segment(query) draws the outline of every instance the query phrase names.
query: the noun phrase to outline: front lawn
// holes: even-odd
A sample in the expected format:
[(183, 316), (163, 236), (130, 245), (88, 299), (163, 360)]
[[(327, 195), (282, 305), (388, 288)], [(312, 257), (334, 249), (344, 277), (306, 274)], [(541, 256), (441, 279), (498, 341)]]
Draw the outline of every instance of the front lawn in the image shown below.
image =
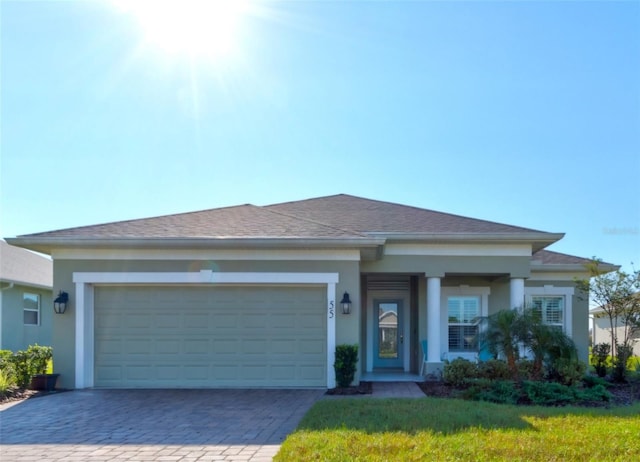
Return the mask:
[(275, 461), (318, 460), (326, 461), (453, 460), (520, 460), (533, 461), (568, 460), (619, 461), (640, 460), (640, 404), (609, 409), (568, 407), (554, 408), (513, 406), (453, 399), (428, 398), (420, 399), (383, 399), (361, 398), (349, 399), (323, 400), (315, 404), (301, 422), (297, 430), (287, 438), (276, 457)]

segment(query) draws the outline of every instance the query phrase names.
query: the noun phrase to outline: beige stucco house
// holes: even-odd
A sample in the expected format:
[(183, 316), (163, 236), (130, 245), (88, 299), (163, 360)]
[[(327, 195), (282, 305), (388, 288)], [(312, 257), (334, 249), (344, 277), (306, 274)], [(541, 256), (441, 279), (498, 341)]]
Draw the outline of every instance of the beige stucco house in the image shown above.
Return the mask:
[[(439, 373), (445, 359), (478, 353), (473, 341), (478, 318), (496, 311), (533, 302), (541, 306), (548, 321), (558, 325), (576, 341), (582, 359), (587, 359), (588, 331), (588, 303), (576, 290), (573, 277), (586, 277), (585, 259), (545, 250), (563, 235), (346, 195), (338, 195), (265, 206), (246, 205), (26, 235), (8, 240), (13, 244), (52, 255), (54, 263), (54, 291), (65, 290), (72, 295), (67, 313), (54, 316), (52, 341), (60, 386), (72, 388), (101, 387), (335, 387), (333, 364), (336, 344), (359, 344), (360, 358), (356, 381), (388, 371), (417, 377), (423, 359), (419, 341), (428, 339), (428, 373)], [(344, 314), (340, 302), (346, 291), (353, 303), (349, 314)]]
[(9, 245), (4, 241), (0, 239), (0, 349), (15, 351), (22, 350), (33, 344), (50, 345), (52, 338), (53, 305), (52, 300), (53, 263), (50, 259), (27, 250)]

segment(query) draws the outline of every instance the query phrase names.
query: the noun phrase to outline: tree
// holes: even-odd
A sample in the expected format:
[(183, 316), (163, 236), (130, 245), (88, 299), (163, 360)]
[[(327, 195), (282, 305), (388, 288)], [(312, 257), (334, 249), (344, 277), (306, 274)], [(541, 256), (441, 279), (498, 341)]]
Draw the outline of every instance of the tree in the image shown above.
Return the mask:
[(519, 343), (522, 339), (523, 326), (522, 323), (522, 318), (517, 310), (501, 310), (489, 316), (486, 320), (486, 326), (479, 332), (481, 344), (487, 345), (489, 350), (494, 356), (501, 355), (505, 358), (510, 371), (515, 380), (518, 376), (518, 369), (516, 361), (519, 357)]
[(632, 350), (635, 341), (634, 337), (636, 333), (640, 332), (640, 270), (635, 270), (631, 273), (627, 273), (619, 269), (613, 272), (604, 267), (602, 260), (595, 258), (585, 266), (589, 273), (589, 279), (577, 279), (576, 283), (583, 293), (589, 294), (591, 300), (601, 308), (604, 314), (608, 318), (610, 329), (611, 350), (614, 366), (620, 363), (624, 371), (628, 357), (628, 352)]
[(544, 372), (551, 378), (560, 378), (566, 374), (569, 368), (576, 366), (578, 362), (577, 353), (574, 342), (560, 329), (543, 323), (540, 311), (534, 307), (499, 311), (486, 318), (485, 326), (479, 331), (479, 338), (482, 345), (486, 345), (492, 354), (504, 356), (514, 380), (518, 379), (518, 367), (517, 362), (521, 348), (531, 353), (533, 366), (532, 375), (535, 380), (541, 379)]

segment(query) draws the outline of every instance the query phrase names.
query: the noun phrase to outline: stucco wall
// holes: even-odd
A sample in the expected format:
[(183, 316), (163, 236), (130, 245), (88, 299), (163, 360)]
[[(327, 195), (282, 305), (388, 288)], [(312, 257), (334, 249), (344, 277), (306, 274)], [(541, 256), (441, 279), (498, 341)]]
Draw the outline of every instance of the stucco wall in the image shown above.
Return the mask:
[[(2, 331), (0, 348), (14, 351), (24, 350), (30, 345), (36, 344), (43, 345), (51, 345), (52, 339), (52, 333), (51, 328), (54, 315), (52, 299), (52, 292), (48, 290), (19, 285), (0, 291), (2, 315), (2, 322), (0, 327)], [(36, 326), (24, 324), (23, 297), (24, 293), (36, 294), (40, 296), (40, 324)]]
[[(336, 305), (340, 300), (344, 291), (349, 292), (353, 304), (351, 315), (344, 315), (337, 306), (336, 333), (336, 343), (360, 344), (359, 320), (360, 312), (360, 276), (358, 262), (353, 261), (191, 261), (173, 260), (169, 261), (79, 260), (54, 260), (54, 288), (69, 292), (71, 300), (67, 313), (54, 317), (52, 342), (56, 372), (61, 374), (58, 384), (60, 387), (75, 388), (75, 287), (72, 281), (74, 272), (197, 272), (203, 269), (210, 269), (219, 272), (308, 272), (339, 273), (339, 282), (336, 287)], [(359, 381), (359, 366), (356, 381)]]

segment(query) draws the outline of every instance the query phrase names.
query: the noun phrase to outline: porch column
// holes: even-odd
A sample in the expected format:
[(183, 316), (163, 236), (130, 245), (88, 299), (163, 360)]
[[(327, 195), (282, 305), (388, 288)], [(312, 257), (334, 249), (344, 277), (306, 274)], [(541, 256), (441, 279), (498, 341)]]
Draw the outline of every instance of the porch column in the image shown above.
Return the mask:
[(510, 309), (518, 309), (524, 306), (524, 278), (510, 278)]
[(427, 330), (428, 351), (427, 358), (427, 362), (434, 363), (441, 361), (441, 328), (440, 324), (441, 320), (440, 311), (441, 285), (441, 278), (437, 277), (427, 277), (427, 319), (428, 323)]

